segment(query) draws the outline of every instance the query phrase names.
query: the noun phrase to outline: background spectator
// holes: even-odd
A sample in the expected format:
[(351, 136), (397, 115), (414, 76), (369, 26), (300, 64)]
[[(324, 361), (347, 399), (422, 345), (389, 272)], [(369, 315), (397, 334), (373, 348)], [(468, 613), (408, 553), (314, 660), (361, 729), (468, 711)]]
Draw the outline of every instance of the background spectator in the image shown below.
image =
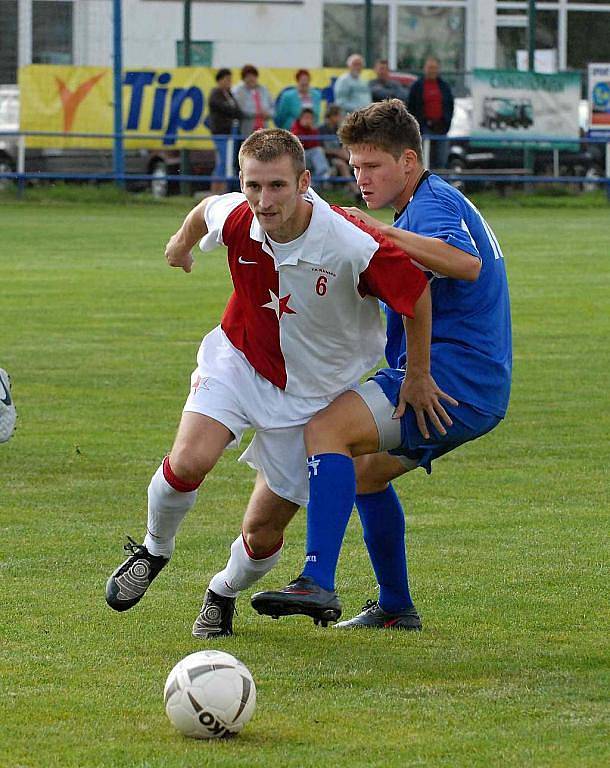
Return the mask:
[(408, 89), (399, 82), (391, 77), (388, 61), (384, 59), (381, 59), (376, 62), (374, 67), (377, 77), (371, 80), (369, 83), (372, 101), (377, 102), (392, 98), (398, 98), (406, 104), (408, 99)]
[(315, 125), (319, 123), (322, 95), (320, 89), (310, 87), (310, 72), (305, 69), (299, 69), (295, 76), (297, 86), (285, 89), (281, 94), (276, 104), (275, 122), (278, 127), (289, 130), (294, 122), (301, 114), (304, 107), (313, 109)]
[(267, 88), (258, 83), (259, 72), (253, 65), (247, 64), (241, 70), (242, 81), (233, 89), (233, 94), (242, 113), (242, 117), (240, 121), (240, 133), (245, 138), (258, 129), (267, 127), (268, 122), (273, 113), (274, 105), (273, 100)]
[[(349, 162), (349, 153), (347, 149), (342, 146), (338, 137), (336, 134), (341, 124), (343, 117), (343, 113), (340, 107), (336, 104), (330, 104), (326, 111), (325, 122), (318, 128), (320, 133), (326, 158), (332, 170), (333, 169), (338, 177), (353, 178), (353, 174)], [(361, 196), (360, 192), (355, 181), (351, 181), (346, 186), (353, 195), (355, 199), (360, 200)]]
[[(446, 135), (451, 124), (454, 106), (454, 98), (449, 84), (439, 76), (440, 70), (440, 61), (435, 57), (429, 56), (424, 63), (423, 76), (414, 82), (410, 90), (407, 106), (409, 111), (418, 120), (423, 137), (431, 135)], [(449, 143), (445, 141), (431, 141), (430, 168), (446, 168), (449, 152)]]
[[(325, 154), (319, 135), (319, 130), (314, 121), (314, 113), (311, 108), (305, 107), (298, 118), (291, 127), (291, 132), (298, 136), (305, 150), (305, 155), (307, 167), (312, 173), (314, 178), (324, 180), (328, 179), (330, 175), (330, 167)], [(318, 138), (307, 138), (314, 136)]]
[(363, 66), (363, 59), (361, 55), (357, 54), (353, 54), (348, 57), (346, 64), (348, 68), (348, 72), (337, 78), (334, 88), (335, 102), (342, 108), (345, 113), (348, 113), (369, 105), (372, 100), (369, 83), (361, 78)]
[[(233, 140), (225, 138), (232, 133), (234, 122), (242, 117), (242, 113), (231, 91), (232, 79), (231, 71), (226, 68), (220, 68), (216, 74), (216, 86), (211, 90), (208, 100), (208, 125), (211, 132), (214, 136), (214, 140), (216, 151), (216, 165), (213, 172), (214, 176), (227, 176), (227, 153), (228, 149), (234, 150)], [(212, 181), (210, 190), (215, 194), (222, 194), (227, 191), (225, 181)], [(229, 171), (233, 169), (233, 157), (231, 157)]]

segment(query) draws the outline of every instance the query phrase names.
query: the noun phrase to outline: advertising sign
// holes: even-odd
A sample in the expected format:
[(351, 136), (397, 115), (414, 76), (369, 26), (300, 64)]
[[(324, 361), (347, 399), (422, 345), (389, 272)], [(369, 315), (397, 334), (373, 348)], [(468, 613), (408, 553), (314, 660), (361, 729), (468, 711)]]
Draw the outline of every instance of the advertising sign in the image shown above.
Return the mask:
[[(112, 149), (112, 138), (81, 138), (69, 134), (113, 134), (113, 73), (110, 67), (89, 67), (30, 65), (19, 69), (20, 105), (20, 129), (24, 131), (63, 132), (65, 136), (55, 137), (27, 136), (26, 147), (33, 147)], [(215, 84), (215, 69), (198, 67), (129, 69), (123, 72), (122, 100), (125, 136), (124, 149), (195, 149), (210, 147), (209, 132), (203, 123), (207, 108), (207, 96)], [(295, 85), (295, 69), (259, 68), (259, 82), (267, 87), (275, 98), (285, 87)], [(312, 85), (324, 90), (331, 88), (335, 78), (346, 70), (326, 68), (311, 71)], [(146, 134), (154, 137), (146, 139), (130, 139), (129, 134)], [(239, 68), (233, 71), (233, 83), (240, 82)]]
[(473, 71), (472, 93), (473, 97), (473, 117), (472, 136), (493, 139), (539, 137), (572, 140), (579, 137), (579, 106), (581, 82), (579, 73), (545, 74), (507, 70), (488, 70), (478, 69)]
[(595, 134), (610, 135), (610, 63), (589, 63), (588, 68), (588, 90), (589, 112), (589, 132)]

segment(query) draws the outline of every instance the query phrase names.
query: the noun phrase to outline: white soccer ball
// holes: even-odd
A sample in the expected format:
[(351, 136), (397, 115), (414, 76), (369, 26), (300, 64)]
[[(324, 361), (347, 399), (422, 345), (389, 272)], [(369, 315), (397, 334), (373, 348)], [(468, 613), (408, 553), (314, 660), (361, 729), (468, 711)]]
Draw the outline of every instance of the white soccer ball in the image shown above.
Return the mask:
[(214, 650), (206, 650), (190, 654), (177, 663), (168, 675), (164, 690), (164, 698), (166, 713), (173, 725), (186, 736), (201, 739), (229, 737), (239, 733), (250, 720), (254, 712), (256, 701), (256, 687), (251, 674), (243, 663), (228, 653)]

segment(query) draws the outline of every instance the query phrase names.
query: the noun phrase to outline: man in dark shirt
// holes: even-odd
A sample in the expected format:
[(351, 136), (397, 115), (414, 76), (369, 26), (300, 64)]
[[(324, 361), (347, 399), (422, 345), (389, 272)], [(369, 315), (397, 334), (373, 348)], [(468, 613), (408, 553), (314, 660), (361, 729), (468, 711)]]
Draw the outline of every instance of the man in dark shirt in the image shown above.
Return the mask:
[(392, 98), (398, 98), (406, 104), (408, 99), (408, 89), (403, 86), (400, 82), (391, 77), (388, 61), (384, 59), (381, 59), (376, 62), (374, 67), (377, 77), (370, 81), (369, 85), (371, 90), (372, 101), (377, 102)]
[[(242, 117), (242, 112), (231, 92), (232, 78), (231, 70), (224, 68), (220, 68), (216, 75), (217, 86), (210, 92), (208, 101), (209, 107), (209, 112), (207, 120), (210, 131), (213, 135), (216, 149), (216, 163), (213, 174), (217, 177), (225, 177), (231, 175), (233, 167), (233, 139), (226, 138), (232, 134), (234, 123)], [(211, 182), (211, 191), (215, 194), (222, 194), (226, 192), (226, 183), (223, 179)]]
[[(454, 103), (453, 95), (449, 84), (439, 76), (440, 68), (440, 62), (436, 57), (430, 56), (424, 62), (423, 77), (418, 79), (411, 87), (407, 104), (408, 110), (414, 115), (418, 122), (424, 139), (431, 135), (444, 136), (448, 133), (453, 115)], [(446, 168), (449, 151), (449, 142), (440, 140), (431, 142), (431, 153), (429, 167), (437, 169)]]

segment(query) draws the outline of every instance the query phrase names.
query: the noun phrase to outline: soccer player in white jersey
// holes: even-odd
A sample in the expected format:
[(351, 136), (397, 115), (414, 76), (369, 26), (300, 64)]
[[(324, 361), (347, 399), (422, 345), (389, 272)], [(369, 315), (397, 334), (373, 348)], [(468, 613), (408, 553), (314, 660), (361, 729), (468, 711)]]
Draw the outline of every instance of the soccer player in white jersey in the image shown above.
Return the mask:
[[(279, 558), (285, 527), (300, 506), (308, 502), (308, 487), (303, 428), (310, 418), (355, 383), (383, 355), (383, 335), (377, 297), (403, 315), (410, 330), (409, 352), (416, 356), (430, 344), (430, 297), (425, 277), (403, 250), (337, 208), (332, 208), (311, 190), (301, 142), (286, 130), (272, 129), (254, 132), (243, 144), (239, 154), (241, 193), (207, 198), (192, 210), (166, 247), (167, 263), (190, 273), (194, 261), (190, 251), (198, 241), (203, 251), (225, 244), (228, 249), (228, 261), (234, 288), (220, 325), (203, 338), (178, 432), (172, 449), (149, 484), (147, 530), (143, 545), (130, 538), (124, 548), (132, 554), (108, 578), (105, 597), (111, 608), (123, 612), (137, 603), (173, 553), (178, 526), (195, 502), (198, 487), (229, 444), (239, 443), (246, 428), (254, 427), (255, 437), (241, 458), (259, 472), (238, 539), (233, 543), (227, 567), (213, 578), (192, 632), (199, 638), (231, 634), (236, 595), (272, 568)], [(422, 407), (443, 414), (439, 398), (448, 398), (427, 375), (418, 384), (424, 394)]]
[[(390, 480), (421, 465), (430, 473), (432, 461), (495, 428), (506, 413), (510, 393), (512, 356), (509, 296), (503, 255), (493, 231), (477, 209), (461, 193), (423, 167), (420, 133), (416, 121), (399, 100), (388, 100), (354, 112), (343, 124), (338, 136), (350, 152), (350, 161), (364, 199), (371, 210), (389, 206), (395, 209), (394, 226), (387, 226), (360, 211), (353, 211), (381, 229), (387, 237), (403, 245), (427, 273), (432, 295), (432, 339), (427, 367), (440, 386), (458, 400), (444, 403), (451, 425), (444, 431), (435, 412), (405, 406), (403, 382), (405, 367), (411, 374), (423, 362), (406, 353), (403, 320), (388, 307), (386, 357), (391, 368), (383, 369), (355, 391), (348, 391), (312, 419), (305, 432), (310, 468), (310, 495), (305, 568), (301, 576), (282, 590), (255, 594), (251, 602), (259, 612), (275, 616), (301, 613), (322, 621), (338, 619), (341, 609), (334, 587), (335, 570), (345, 529), (355, 501), (363, 527), (365, 541), (379, 585), (379, 599), (369, 600), (359, 615), (336, 626), (342, 628), (360, 627), (411, 630), (421, 629), (421, 621), (410, 594), (407, 574), (404, 513)], [(418, 404), (418, 394), (411, 390), (409, 402)]]

